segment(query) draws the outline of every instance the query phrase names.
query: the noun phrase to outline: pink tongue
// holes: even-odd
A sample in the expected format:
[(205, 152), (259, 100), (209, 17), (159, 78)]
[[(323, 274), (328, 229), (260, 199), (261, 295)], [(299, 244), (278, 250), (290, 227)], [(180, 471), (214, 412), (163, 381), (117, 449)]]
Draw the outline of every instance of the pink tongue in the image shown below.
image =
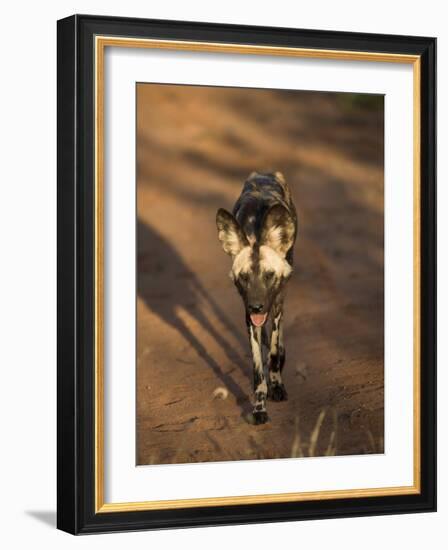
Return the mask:
[(267, 315), (266, 313), (264, 314), (251, 314), (250, 317), (253, 324), (258, 327), (263, 325), (266, 319)]

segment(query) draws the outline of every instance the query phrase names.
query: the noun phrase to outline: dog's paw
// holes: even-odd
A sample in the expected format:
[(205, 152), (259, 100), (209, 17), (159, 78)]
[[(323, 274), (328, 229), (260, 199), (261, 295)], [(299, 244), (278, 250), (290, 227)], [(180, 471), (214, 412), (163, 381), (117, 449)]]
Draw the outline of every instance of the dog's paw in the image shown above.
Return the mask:
[(268, 415), (266, 411), (254, 411), (253, 414), (253, 420), (255, 425), (258, 425), (267, 423), (269, 419)]
[(281, 401), (285, 401), (288, 399), (288, 395), (284, 385), (282, 384), (278, 384), (276, 385), (271, 387), (269, 392), (269, 396), (268, 397), (273, 401), (279, 402)]

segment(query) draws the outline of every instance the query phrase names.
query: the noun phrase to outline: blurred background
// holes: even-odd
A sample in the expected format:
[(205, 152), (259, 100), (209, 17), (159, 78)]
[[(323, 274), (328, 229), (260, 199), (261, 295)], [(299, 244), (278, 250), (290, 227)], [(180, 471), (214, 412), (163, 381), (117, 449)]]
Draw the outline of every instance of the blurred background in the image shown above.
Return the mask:
[[(137, 464), (157, 464), (309, 456), (378, 453), (384, 452), (383, 271), (383, 147), (384, 96), (351, 94), (145, 84), (137, 84), (137, 284)], [(285, 310), (286, 363), (283, 375), (290, 399), (284, 403), (268, 403), (269, 423), (258, 427), (251, 424), (252, 368), (241, 301), (228, 276), (231, 261), (218, 242), (214, 217), (219, 206), (231, 210), (247, 175), (252, 171), (282, 171), (290, 185), (299, 216), (299, 234), (295, 252), (295, 271), (288, 288)]]

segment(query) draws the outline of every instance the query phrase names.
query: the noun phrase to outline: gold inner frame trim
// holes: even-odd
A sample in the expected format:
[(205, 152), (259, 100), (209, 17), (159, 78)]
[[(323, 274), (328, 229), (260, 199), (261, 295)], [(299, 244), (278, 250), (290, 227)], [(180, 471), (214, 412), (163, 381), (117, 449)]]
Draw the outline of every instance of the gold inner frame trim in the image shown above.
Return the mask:
[[(421, 459), (420, 454), (421, 436), (420, 413), (421, 400), (420, 377), (420, 321), (421, 307), (420, 274), (421, 227), (420, 212), (420, 177), (421, 155), (420, 132), (421, 108), (420, 89), (421, 85), (420, 56), (371, 52), (365, 52), (251, 45), (151, 39), (127, 38), (111, 36), (96, 36), (94, 45), (95, 73), (95, 274), (95, 355), (94, 359), (95, 379), (95, 504), (95, 513), (172, 509), (214, 506), (307, 501), (418, 494), (421, 488)], [(278, 56), (338, 60), (404, 63), (413, 65), (413, 255), (414, 340), (413, 361), (413, 457), (414, 461), (413, 476), (413, 485), (407, 486), (273, 494), (133, 502), (109, 503), (104, 502), (104, 56), (106, 47), (145, 48), (167, 50)]]

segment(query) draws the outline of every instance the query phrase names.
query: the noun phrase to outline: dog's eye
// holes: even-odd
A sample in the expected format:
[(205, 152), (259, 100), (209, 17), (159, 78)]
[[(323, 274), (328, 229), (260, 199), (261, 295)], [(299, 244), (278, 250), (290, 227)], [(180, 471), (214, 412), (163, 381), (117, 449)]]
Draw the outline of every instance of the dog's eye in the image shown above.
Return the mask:
[(268, 280), (268, 282), (272, 280), (274, 276), (274, 272), (272, 271), (268, 271), (264, 273), (264, 277), (267, 282)]
[(249, 281), (249, 277), (248, 273), (242, 272), (241, 274), (240, 272), (239, 278), (242, 283), (247, 283)]

